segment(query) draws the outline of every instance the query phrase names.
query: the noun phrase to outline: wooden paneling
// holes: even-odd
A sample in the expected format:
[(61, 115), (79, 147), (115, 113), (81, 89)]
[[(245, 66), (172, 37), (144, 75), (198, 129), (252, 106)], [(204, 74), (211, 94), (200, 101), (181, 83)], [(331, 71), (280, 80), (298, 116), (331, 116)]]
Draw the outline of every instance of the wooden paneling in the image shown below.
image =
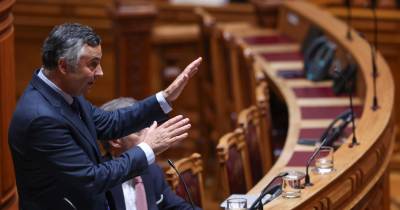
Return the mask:
[(15, 48), (17, 88), (16, 91), (17, 98), (19, 97), (31, 79), (35, 69), (41, 67), (41, 47), (43, 42), (52, 28), (56, 25), (68, 22), (76, 22), (91, 26), (102, 37), (102, 45), (103, 55), (101, 64), (103, 68), (104, 74), (103, 78), (99, 80), (92, 90), (88, 93), (87, 98), (94, 103), (99, 105), (115, 97), (116, 95), (116, 85), (114, 55), (114, 48), (111, 24), (108, 11), (111, 5), (111, 0), (97, 0), (85, 1), (71, 0), (67, 1), (61, 0), (39, 0), (35, 1), (29, 0), (18, 0), (13, 8), (13, 12), (15, 17)]
[(14, 0), (1, 0), (0, 3), (0, 102), (1, 100), (0, 107), (0, 210), (6, 210), (17, 209), (17, 196), (14, 172), (8, 144), (8, 131), (9, 121), (11, 120), (11, 116), (15, 106), (15, 79), (14, 72), (15, 68), (14, 61), (14, 37), (13, 18), (11, 14), (11, 8), (14, 3)]
[[(156, 91), (167, 88), (180, 73), (184, 70), (187, 65), (199, 56), (198, 41), (199, 32), (197, 25), (159, 25), (154, 27), (152, 31), (151, 42), (151, 48), (150, 52), (151, 58), (149, 73), (151, 80), (151, 90)], [(162, 158), (172, 158), (170, 157), (182, 158), (184, 154), (188, 155), (194, 152), (201, 152), (204, 157), (208, 157), (206, 148), (200, 146), (207, 137), (207, 133), (202, 130), (203, 123), (202, 108), (201, 103), (206, 102), (201, 100), (202, 96), (199, 91), (201, 71), (196, 76), (192, 78), (179, 98), (173, 105), (174, 108), (171, 116), (182, 114), (190, 119), (192, 127), (188, 140), (175, 145), (167, 151), (159, 156)], [(184, 153), (176, 151), (185, 151)]]
[(277, 24), (278, 16), (278, 9), (280, 5), (281, 5), (283, 1), (277, 0), (250, 0), (250, 1), (254, 6), (257, 16), (257, 20), (259, 25), (263, 27), (276, 28)]
[(144, 2), (138, 2), (140, 3), (125, 4), (121, 4), (113, 8), (111, 12), (113, 20), (113, 31), (115, 35), (115, 47), (116, 61), (118, 70), (117, 75), (117, 80), (118, 94), (121, 96), (131, 96), (137, 99), (142, 99), (148, 96), (152, 93), (150, 89), (150, 76), (149, 71), (151, 39), (151, 31), (156, 14), (156, 10), (153, 4)]
[(197, 22), (197, 18), (194, 12), (194, 8), (201, 7), (209, 13), (219, 21), (226, 22), (238, 21), (247, 22), (256, 22), (256, 17), (253, 6), (249, 4), (241, 3), (234, 3), (226, 4), (222, 6), (215, 7), (211, 6), (198, 6), (187, 4), (173, 4), (157, 0), (155, 0), (157, 7), (159, 11), (159, 15), (157, 18), (157, 24), (188, 24)]

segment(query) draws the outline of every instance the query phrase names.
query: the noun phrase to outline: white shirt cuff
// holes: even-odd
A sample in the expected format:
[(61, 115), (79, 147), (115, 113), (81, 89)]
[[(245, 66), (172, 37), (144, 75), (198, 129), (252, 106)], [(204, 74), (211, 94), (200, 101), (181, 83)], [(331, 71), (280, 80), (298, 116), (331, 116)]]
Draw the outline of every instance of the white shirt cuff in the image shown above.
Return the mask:
[(156, 95), (157, 100), (160, 105), (161, 108), (164, 112), (166, 114), (172, 111), (172, 108), (167, 101), (163, 95), (162, 92), (158, 92)]
[(137, 145), (137, 146), (141, 148), (144, 152), (146, 156), (148, 164), (149, 165), (155, 162), (155, 155), (153, 151), (150, 146), (146, 143), (143, 142)]

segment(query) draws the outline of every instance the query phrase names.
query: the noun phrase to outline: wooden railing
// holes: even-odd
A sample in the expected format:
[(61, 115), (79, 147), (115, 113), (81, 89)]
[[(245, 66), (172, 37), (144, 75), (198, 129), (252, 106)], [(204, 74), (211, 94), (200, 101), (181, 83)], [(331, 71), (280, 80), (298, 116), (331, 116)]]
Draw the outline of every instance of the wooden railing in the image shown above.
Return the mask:
[[(346, 38), (346, 24), (314, 5), (304, 2), (293, 1), (285, 4), (281, 7), (278, 30), (281, 34), (299, 42), (304, 38), (307, 29), (310, 25), (314, 25), (323, 30), (325, 34), (343, 50), (351, 55), (359, 67), (358, 74), (360, 86), (356, 96), (362, 101), (362, 116), (357, 122), (357, 128), (356, 132), (360, 145), (350, 148), (348, 144), (352, 136), (348, 137), (347, 141), (334, 154), (336, 171), (327, 175), (321, 175), (311, 174), (314, 185), (301, 190), (301, 197), (294, 199), (285, 199), (280, 197), (265, 205), (266, 209), (363, 209), (367, 208), (374, 209), (389, 209), (388, 192), (388, 166), (394, 147), (395, 128), (393, 119), (394, 101), (394, 85), (393, 78), (388, 65), (379, 52), (377, 56), (377, 63), (379, 71), (376, 88), (378, 93), (379, 109), (372, 111), (373, 88), (370, 46), (364, 39), (354, 33), (352, 42)], [(290, 87), (288, 82), (277, 76), (275, 67), (256, 54), (255, 58), (259, 68), (264, 69), (285, 99), (289, 110), (289, 128), (285, 146), (281, 156), (267, 175), (252, 189), (247, 193), (252, 194), (258, 194), (270, 180), (282, 171), (295, 170), (305, 171), (305, 167), (287, 165), (295, 151), (300, 147), (298, 143), (300, 130), (305, 122), (301, 118), (301, 108), (293, 91)]]

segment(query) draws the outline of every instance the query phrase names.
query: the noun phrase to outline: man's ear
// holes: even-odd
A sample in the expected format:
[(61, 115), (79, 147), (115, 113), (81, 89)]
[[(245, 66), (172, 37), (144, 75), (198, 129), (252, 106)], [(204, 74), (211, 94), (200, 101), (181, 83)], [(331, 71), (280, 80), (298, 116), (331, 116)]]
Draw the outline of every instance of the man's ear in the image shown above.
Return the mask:
[(121, 139), (116, 139), (114, 140), (110, 140), (109, 143), (112, 147), (117, 148), (121, 148)]
[(58, 61), (58, 68), (62, 74), (66, 74), (67, 72), (67, 64), (65, 59), (64, 58), (60, 58)]

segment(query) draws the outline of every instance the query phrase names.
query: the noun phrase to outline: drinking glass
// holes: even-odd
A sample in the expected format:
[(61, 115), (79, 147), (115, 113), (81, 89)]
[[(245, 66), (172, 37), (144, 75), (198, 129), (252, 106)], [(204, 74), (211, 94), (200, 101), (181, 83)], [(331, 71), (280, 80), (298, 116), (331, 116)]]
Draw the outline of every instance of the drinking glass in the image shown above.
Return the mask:
[(289, 173), (289, 174), (283, 177), (282, 178), (282, 197), (287, 198), (296, 198), (300, 196), (301, 192), (301, 181), (302, 177), (297, 176), (299, 175)]
[(334, 148), (329, 146), (322, 146), (319, 153), (316, 157), (315, 162), (315, 166), (314, 171), (319, 174), (325, 174), (330, 173), (334, 171), (334, 157), (333, 159)]
[(247, 208), (247, 202), (246, 198), (231, 198), (227, 200), (227, 204), (225, 210), (246, 210)]

